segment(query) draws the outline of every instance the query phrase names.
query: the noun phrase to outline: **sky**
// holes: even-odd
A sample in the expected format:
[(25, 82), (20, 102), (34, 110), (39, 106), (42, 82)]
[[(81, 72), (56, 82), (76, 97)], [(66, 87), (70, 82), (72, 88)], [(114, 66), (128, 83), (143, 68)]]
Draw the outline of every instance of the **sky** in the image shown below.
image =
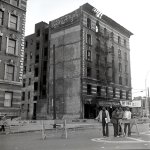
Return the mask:
[(132, 87), (132, 92), (133, 96), (145, 96), (145, 91), (146, 87), (150, 87), (150, 48), (149, 44), (150, 40), (150, 7), (149, 9), (150, 4), (150, 0), (28, 0), (27, 8), (26, 21), (26, 28), (25, 35), (29, 35), (34, 33), (34, 28), (36, 23), (43, 21), (49, 23), (49, 21), (56, 19), (78, 8), (82, 5), (87, 2), (93, 6), (101, 12), (114, 20), (123, 26), (134, 34), (130, 39), (130, 55), (131, 65)]

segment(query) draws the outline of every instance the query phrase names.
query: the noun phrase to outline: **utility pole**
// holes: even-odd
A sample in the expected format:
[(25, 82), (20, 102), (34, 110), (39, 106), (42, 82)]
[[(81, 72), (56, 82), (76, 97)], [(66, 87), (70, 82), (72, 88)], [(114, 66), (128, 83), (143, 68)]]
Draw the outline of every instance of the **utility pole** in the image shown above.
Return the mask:
[(146, 75), (145, 80), (145, 85), (146, 99), (145, 107), (146, 109), (146, 114), (148, 118), (149, 115), (149, 111), (150, 113), (149, 108), (149, 88), (147, 88), (147, 80), (150, 70), (149, 70)]
[(149, 117), (150, 110), (148, 109), (150, 108), (149, 105), (149, 86), (147, 89), (147, 95), (148, 93), (147, 100), (147, 104), (148, 116)]
[(55, 99), (55, 45), (53, 45), (53, 117), (54, 123), (53, 128), (56, 128), (55, 120), (56, 118), (56, 108), (55, 104), (56, 106)]

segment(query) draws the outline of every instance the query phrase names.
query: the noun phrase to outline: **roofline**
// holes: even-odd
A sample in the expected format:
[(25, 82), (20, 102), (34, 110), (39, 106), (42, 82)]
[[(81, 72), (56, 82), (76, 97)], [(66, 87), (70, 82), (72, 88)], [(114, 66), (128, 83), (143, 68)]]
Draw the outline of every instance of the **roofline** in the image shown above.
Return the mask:
[(118, 23), (112, 19), (107, 16), (103, 14), (101, 18), (102, 20), (117, 30), (119, 30), (119, 31), (124, 33), (125, 34), (130, 37), (130, 36), (134, 34), (128, 30)]
[(85, 10), (86, 12), (92, 14), (90, 15), (94, 15), (100, 19), (101, 19), (101, 21), (109, 25), (120, 32), (121, 32), (129, 37), (134, 34), (128, 30), (118, 23), (112, 19), (107, 16), (103, 14), (98, 10), (94, 7), (88, 3), (86, 3), (82, 5), (81, 8), (83, 8), (84, 12)]

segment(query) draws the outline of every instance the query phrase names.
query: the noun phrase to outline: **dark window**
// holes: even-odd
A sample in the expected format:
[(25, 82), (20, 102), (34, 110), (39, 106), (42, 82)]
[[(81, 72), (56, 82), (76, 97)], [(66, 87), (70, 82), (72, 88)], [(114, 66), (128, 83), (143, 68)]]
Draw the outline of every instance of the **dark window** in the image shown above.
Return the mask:
[(36, 44), (36, 48), (38, 51), (40, 47), (40, 43), (38, 41)]
[(96, 54), (96, 65), (99, 65), (100, 57), (100, 55), (98, 54)]
[(17, 30), (17, 23), (18, 17), (14, 15), (11, 14), (10, 17), (10, 28), (13, 29)]
[(128, 101), (129, 97), (129, 91), (126, 91), (126, 98)]
[(0, 52), (2, 49), (2, 36), (0, 36)]
[(25, 53), (24, 56), (24, 63), (27, 63), (27, 53)]
[(49, 41), (48, 40), (48, 34), (45, 34), (45, 42)]
[(90, 61), (91, 61), (91, 51), (89, 50), (87, 50), (87, 60)]
[(27, 107), (27, 112), (31, 111), (30, 110), (30, 104), (28, 104)]
[(87, 95), (91, 95), (92, 91), (91, 93), (91, 85), (89, 84), (87, 84)]
[(96, 77), (98, 81), (100, 78), (100, 71), (98, 70), (96, 70)]
[(37, 91), (38, 89), (38, 82), (34, 82), (34, 90)]
[(91, 19), (87, 18), (87, 27), (91, 29)]
[(46, 96), (46, 89), (43, 89), (42, 91), (42, 95), (45, 96)]
[(116, 96), (116, 88), (113, 88), (113, 98), (117, 97)]
[(29, 47), (28, 46), (28, 41), (25, 41), (25, 48)]
[(120, 75), (119, 80), (119, 84), (123, 85), (122, 84), (122, 77)]
[(39, 37), (40, 35), (40, 29), (38, 29), (36, 33), (36, 36)]
[(24, 109), (25, 105), (23, 104), (21, 104), (21, 111), (24, 112), (24, 111), (25, 107)]
[(45, 47), (44, 50), (44, 57), (47, 56), (48, 56), (48, 47)]
[(115, 33), (111, 32), (111, 38), (113, 42), (114, 40), (114, 34)]
[(23, 87), (27, 86), (26, 85), (26, 81), (27, 80), (23, 79)]
[(112, 55), (114, 55), (114, 46), (112, 46), (111, 49), (112, 51)]
[(26, 74), (26, 66), (25, 67), (24, 65), (23, 74)]
[(31, 68), (32, 68), (30, 64), (29, 66), (29, 72), (31, 72)]
[(25, 99), (25, 92), (22, 92), (22, 101), (26, 100)]
[(47, 71), (47, 61), (44, 61), (43, 66), (43, 71)]
[(126, 39), (124, 39), (124, 45), (126, 48)]
[(35, 68), (35, 71), (34, 76), (37, 77), (38, 77), (38, 68)]
[(91, 77), (91, 73), (92, 73), (91, 67), (87, 67), (87, 77)]
[(30, 90), (28, 93), (28, 99), (30, 99)]
[(30, 45), (33, 45), (33, 39), (31, 39), (31, 41)]
[(46, 82), (46, 75), (43, 75), (43, 83), (45, 86)]
[(33, 55), (31, 51), (30, 53), (30, 58), (31, 60)]
[(36, 96), (34, 96), (34, 101), (37, 101), (38, 97)]
[(87, 43), (88, 45), (92, 45), (92, 41), (91, 36), (90, 34), (87, 34)]
[(4, 15), (4, 11), (0, 10), (0, 25), (3, 25)]
[(120, 90), (120, 99), (122, 99), (122, 90)]
[(121, 44), (121, 38), (122, 37), (118, 36), (118, 44)]
[(31, 85), (31, 78), (29, 78), (29, 85)]
[(40, 62), (39, 61), (39, 55), (36, 55), (35, 62), (36, 63)]
[(97, 96), (101, 96), (101, 87), (99, 86), (97, 86)]

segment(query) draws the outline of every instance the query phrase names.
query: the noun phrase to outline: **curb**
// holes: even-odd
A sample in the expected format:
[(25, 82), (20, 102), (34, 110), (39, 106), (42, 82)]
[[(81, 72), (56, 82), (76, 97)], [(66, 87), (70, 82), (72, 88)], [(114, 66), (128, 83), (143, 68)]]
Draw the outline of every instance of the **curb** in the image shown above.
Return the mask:
[[(85, 125), (81, 126), (83, 125), (79, 126), (73, 127), (68, 127), (67, 130), (80, 130), (93, 129), (98, 127), (98, 125), (89, 125), (83, 126)], [(33, 130), (19, 131), (13, 131), (6, 133), (4, 133), (4, 135), (13, 134), (25, 133), (34, 132), (40, 131), (43, 129), (36, 129), (38, 130)], [(56, 129), (51, 128), (49, 129), (44, 129), (46, 130), (49, 131), (47, 130), (51, 131), (55, 131)], [(3, 133), (1, 134), (0, 132), (0, 135), (3, 135)], [(61, 131), (63, 128), (60, 128)], [(58, 129), (59, 131), (59, 128)]]

